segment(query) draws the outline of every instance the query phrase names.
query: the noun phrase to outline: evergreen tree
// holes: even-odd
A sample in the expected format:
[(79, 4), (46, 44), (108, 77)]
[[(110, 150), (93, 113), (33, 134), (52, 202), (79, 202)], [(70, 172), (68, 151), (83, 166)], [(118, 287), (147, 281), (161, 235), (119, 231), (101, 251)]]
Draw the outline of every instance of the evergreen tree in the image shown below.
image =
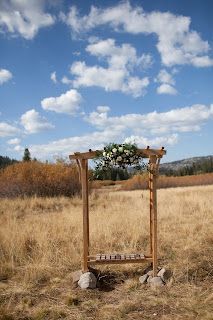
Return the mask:
[(31, 161), (31, 156), (30, 152), (28, 148), (25, 148), (24, 155), (23, 159), (21, 160), (26, 161)]

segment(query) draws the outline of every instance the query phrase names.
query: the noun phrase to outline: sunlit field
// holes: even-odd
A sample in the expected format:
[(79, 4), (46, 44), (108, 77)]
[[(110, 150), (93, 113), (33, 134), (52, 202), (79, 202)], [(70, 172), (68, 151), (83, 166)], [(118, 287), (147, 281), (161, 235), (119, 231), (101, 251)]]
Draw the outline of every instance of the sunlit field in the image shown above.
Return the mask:
[[(100, 287), (94, 290), (75, 289), (72, 285), (72, 272), (81, 268), (82, 246), (82, 205), (80, 196), (53, 198), (0, 199), (0, 224), (1, 228), (0, 239), (0, 319), (95, 319), (213, 319), (213, 213), (213, 186), (197, 186), (193, 187), (162, 189), (158, 190), (158, 246), (159, 266), (172, 270), (173, 276), (164, 288), (153, 288), (139, 283), (138, 279), (148, 265), (134, 265), (99, 267), (100, 279)], [(149, 194), (148, 190), (126, 191), (111, 191), (109, 186), (106, 190), (94, 189), (90, 196), (90, 230), (91, 254), (102, 253), (125, 253), (140, 252), (149, 253)]]

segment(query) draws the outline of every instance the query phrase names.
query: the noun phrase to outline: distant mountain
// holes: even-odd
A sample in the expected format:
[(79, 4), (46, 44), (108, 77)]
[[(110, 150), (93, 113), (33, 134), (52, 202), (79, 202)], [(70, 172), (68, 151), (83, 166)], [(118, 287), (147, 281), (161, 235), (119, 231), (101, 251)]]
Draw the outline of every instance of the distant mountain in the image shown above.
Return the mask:
[(183, 169), (183, 168), (188, 166), (189, 167), (193, 165), (193, 163), (201, 163), (204, 161), (206, 161), (213, 160), (213, 155), (209, 155), (209, 156), (196, 157), (190, 158), (185, 159), (171, 162), (160, 164), (159, 170), (161, 173), (165, 172), (169, 170), (176, 170)]

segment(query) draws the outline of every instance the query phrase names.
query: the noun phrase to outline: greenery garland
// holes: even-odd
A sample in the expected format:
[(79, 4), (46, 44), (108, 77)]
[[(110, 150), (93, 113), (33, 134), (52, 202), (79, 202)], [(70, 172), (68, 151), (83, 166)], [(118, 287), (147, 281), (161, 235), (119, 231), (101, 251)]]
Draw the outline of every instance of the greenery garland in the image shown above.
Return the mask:
[(133, 165), (142, 167), (140, 166), (144, 165), (141, 160), (141, 156), (138, 149), (136, 144), (125, 143), (121, 144), (111, 143), (104, 147), (104, 151), (103, 152), (97, 151), (97, 158), (93, 160), (95, 161), (96, 165), (94, 172), (94, 177), (98, 178), (100, 171), (106, 170), (109, 168), (114, 166), (117, 167), (125, 168), (127, 166), (131, 166)]

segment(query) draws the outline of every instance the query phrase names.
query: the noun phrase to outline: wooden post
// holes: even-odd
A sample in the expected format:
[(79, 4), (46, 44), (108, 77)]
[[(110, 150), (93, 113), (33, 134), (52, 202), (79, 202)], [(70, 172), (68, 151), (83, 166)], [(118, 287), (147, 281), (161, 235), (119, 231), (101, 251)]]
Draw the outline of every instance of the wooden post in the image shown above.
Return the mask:
[(156, 163), (157, 157), (155, 156), (151, 156), (150, 159), (150, 173), (151, 178), (150, 199), (151, 208), (152, 226), (152, 247), (153, 265), (153, 277), (156, 277), (157, 275), (157, 196), (156, 177)]
[(152, 173), (151, 175), (152, 165), (150, 161), (149, 162), (149, 182), (150, 198), (150, 251), (151, 255), (153, 251), (152, 240), (152, 234), (153, 224), (152, 207), (152, 192), (151, 194), (152, 186)]
[(89, 217), (88, 212), (89, 214), (88, 207), (88, 160), (86, 159), (82, 159), (81, 162), (81, 168), (82, 190), (83, 210), (83, 272), (85, 273), (88, 271), (87, 258), (89, 254)]

